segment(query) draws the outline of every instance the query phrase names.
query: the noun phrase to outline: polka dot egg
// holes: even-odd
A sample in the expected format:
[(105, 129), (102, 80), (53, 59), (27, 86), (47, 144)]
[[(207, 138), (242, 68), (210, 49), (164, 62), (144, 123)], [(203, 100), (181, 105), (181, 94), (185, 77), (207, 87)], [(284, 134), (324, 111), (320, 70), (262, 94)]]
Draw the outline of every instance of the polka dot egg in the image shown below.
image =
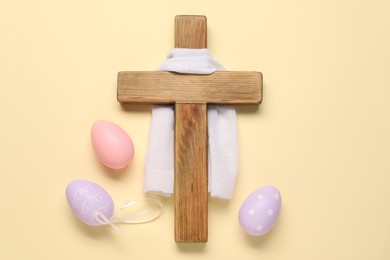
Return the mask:
[[(69, 205), (74, 213), (80, 220), (89, 225), (93, 226), (97, 226), (102, 225), (98, 220), (98, 214), (102, 214), (107, 220), (111, 219), (113, 215), (114, 207), (113, 201), (110, 195), (101, 187), (94, 183), (84, 180), (74, 180), (69, 183), (66, 189), (66, 195)], [(103, 221), (105, 219), (100, 219)]]
[(243, 230), (250, 235), (255, 236), (260, 236), (265, 234), (270, 231), (275, 224), (280, 212), (281, 206), (281, 196), (279, 190), (272, 186), (263, 186), (252, 193), (246, 198), (241, 207), (239, 211), (239, 222)]

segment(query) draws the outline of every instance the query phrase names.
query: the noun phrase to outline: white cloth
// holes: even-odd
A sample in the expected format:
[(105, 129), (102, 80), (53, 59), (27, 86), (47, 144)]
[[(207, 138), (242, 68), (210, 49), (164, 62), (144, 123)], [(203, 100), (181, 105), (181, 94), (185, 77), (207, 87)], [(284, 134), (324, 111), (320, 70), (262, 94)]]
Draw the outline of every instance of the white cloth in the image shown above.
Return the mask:
[[(236, 178), (238, 169), (238, 154), (237, 133), (236, 114), (233, 106), (224, 106), (208, 105), (208, 190), (211, 196), (217, 198), (228, 199), (232, 198)], [(165, 106), (159, 105), (152, 108), (152, 121), (149, 136), (148, 149), (145, 162), (144, 191), (168, 196), (173, 193), (174, 185), (174, 110), (173, 106)], [(210, 74), (218, 70), (225, 70), (225, 68), (212, 57), (208, 49), (174, 49), (168, 55), (167, 60), (160, 65), (157, 69), (159, 71), (170, 71), (179, 73), (200, 74)]]

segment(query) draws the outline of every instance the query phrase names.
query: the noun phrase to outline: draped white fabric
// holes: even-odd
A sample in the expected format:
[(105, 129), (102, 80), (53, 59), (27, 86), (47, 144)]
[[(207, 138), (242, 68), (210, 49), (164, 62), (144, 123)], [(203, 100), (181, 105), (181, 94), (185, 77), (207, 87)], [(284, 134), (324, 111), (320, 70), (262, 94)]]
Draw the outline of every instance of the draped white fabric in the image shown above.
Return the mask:
[[(233, 106), (224, 106), (208, 105), (208, 190), (211, 196), (217, 198), (228, 199), (232, 198), (238, 169), (238, 154), (237, 133), (236, 114)], [(155, 105), (152, 110), (152, 118), (145, 164), (144, 191), (168, 196), (173, 193), (174, 183), (174, 110), (173, 106), (169, 106)], [(212, 57), (208, 49), (173, 49), (168, 55), (167, 60), (160, 65), (156, 70), (192, 74), (211, 74), (218, 70), (225, 70), (225, 68)]]

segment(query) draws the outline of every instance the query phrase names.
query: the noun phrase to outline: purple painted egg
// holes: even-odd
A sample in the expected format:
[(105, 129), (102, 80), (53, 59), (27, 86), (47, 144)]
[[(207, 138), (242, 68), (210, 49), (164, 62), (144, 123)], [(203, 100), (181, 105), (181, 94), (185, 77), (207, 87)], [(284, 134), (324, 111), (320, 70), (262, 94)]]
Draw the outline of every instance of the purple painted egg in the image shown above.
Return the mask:
[[(96, 184), (85, 180), (74, 180), (69, 183), (66, 189), (66, 195), (69, 205), (74, 213), (80, 220), (89, 225), (93, 226), (97, 226), (102, 225), (97, 219), (99, 214), (103, 214), (109, 221), (112, 218), (114, 210), (114, 205), (113, 201), (111, 197), (103, 188)], [(99, 218), (104, 221), (101, 217)]]
[(272, 186), (263, 186), (252, 193), (246, 198), (241, 207), (238, 215), (240, 224), (243, 230), (250, 235), (255, 236), (260, 236), (265, 234), (270, 231), (275, 224), (280, 212), (281, 206), (281, 196), (279, 190)]

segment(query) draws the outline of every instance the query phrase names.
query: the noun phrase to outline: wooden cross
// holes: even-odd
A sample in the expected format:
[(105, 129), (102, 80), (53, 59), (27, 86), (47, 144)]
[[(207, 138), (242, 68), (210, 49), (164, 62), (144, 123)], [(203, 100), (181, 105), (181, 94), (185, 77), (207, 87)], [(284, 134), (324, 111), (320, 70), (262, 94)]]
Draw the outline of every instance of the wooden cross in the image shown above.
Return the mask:
[[(258, 72), (246, 72), (218, 71), (209, 75), (182, 74), (167, 72), (118, 72), (117, 100), (122, 103), (145, 104), (174, 104), (175, 110), (175, 125), (174, 168), (175, 172), (174, 183), (175, 231), (175, 242), (207, 242), (208, 210), (207, 135), (207, 104), (260, 104), (262, 99), (262, 74)], [(207, 21), (205, 16), (175, 16), (175, 48), (207, 48)]]

